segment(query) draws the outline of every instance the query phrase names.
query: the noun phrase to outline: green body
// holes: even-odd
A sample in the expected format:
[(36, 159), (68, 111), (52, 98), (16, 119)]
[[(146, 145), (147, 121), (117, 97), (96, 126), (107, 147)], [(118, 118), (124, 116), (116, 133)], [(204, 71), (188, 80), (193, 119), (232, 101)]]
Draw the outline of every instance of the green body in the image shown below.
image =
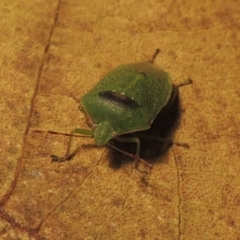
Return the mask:
[(93, 124), (92, 127), (95, 141), (98, 146), (103, 146), (111, 139), (123, 134), (150, 129), (152, 123), (160, 111), (169, 102), (173, 88), (169, 74), (157, 67), (152, 63), (144, 62), (119, 66), (111, 71), (92, 89), (86, 94), (80, 98), (80, 102), (86, 114), (88, 114), (91, 119)]

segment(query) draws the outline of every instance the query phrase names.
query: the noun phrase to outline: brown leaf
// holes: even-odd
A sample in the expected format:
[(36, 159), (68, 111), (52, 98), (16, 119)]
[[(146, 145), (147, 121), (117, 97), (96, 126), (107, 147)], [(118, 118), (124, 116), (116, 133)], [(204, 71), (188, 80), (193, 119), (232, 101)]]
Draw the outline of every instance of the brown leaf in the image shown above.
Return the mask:
[[(0, 6), (1, 52), (0, 87), (1, 145), (0, 190), (0, 239), (186, 239), (238, 239), (240, 235), (239, 225), (240, 203), (240, 177), (239, 131), (240, 119), (239, 111), (240, 97), (239, 52), (240, 48), (239, 33), (240, 24), (239, 3), (235, 1), (156, 1), (152, 0), (148, 1), (53, 1), (42, 0), (32, 1), (10, 1), (2, 0)], [(112, 68), (125, 63), (149, 60), (156, 48), (161, 48), (161, 53), (154, 62), (170, 73), (175, 84), (185, 81), (189, 77), (193, 80), (193, 84), (180, 88), (181, 116), (178, 120), (178, 126), (172, 134), (173, 141), (189, 143), (190, 149), (174, 146), (163, 153), (156, 154), (161, 143), (146, 142), (141, 146), (144, 157), (149, 155), (154, 168), (150, 169), (140, 163), (139, 171), (133, 169), (134, 164), (128, 157), (107, 148), (97, 148), (91, 138), (74, 138), (72, 149), (79, 147), (79, 151), (71, 161), (58, 163), (50, 161), (50, 154), (64, 155), (68, 137), (35, 131), (33, 130), (69, 132), (75, 128), (88, 128), (84, 114), (78, 110), (78, 105), (72, 96), (79, 98), (88, 91)], [(121, 164), (110, 164), (120, 160)]]

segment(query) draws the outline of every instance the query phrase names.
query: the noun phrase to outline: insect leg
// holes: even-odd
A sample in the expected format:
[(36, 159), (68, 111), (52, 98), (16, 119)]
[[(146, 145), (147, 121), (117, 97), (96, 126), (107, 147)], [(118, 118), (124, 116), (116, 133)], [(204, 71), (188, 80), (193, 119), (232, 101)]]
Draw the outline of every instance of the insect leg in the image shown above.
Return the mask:
[[(83, 135), (82, 137), (93, 137), (93, 131), (91, 130), (82, 129), (76, 128), (70, 133), (72, 134), (68, 134), (69, 138), (69, 139), (66, 152), (64, 157), (59, 157), (55, 155), (51, 155), (52, 161), (62, 162), (63, 161), (68, 161), (72, 159), (76, 154), (78, 152), (79, 148), (78, 148), (73, 152), (70, 155), (71, 146), (72, 142), (72, 138), (77, 136), (73, 134), (79, 134)], [(80, 137), (82, 136), (78, 136)]]
[(165, 143), (173, 144), (174, 145), (183, 147), (188, 148), (189, 148), (189, 145), (187, 143), (175, 142), (173, 141), (169, 138), (163, 138), (156, 136), (149, 135), (142, 133), (141, 133), (135, 132), (137, 133), (132, 133), (132, 135), (136, 136), (136, 137), (150, 140), (154, 140), (159, 141)]
[[(138, 162), (140, 161), (144, 163), (144, 164), (149, 166), (152, 167), (152, 165), (148, 163), (148, 162), (143, 159), (142, 159), (139, 157), (140, 153), (140, 142), (139, 138), (135, 137), (115, 137), (116, 140), (120, 142), (124, 142), (129, 143), (129, 142), (136, 143), (137, 147), (136, 148), (136, 153), (137, 154), (133, 155), (121, 150), (120, 152), (125, 153), (125, 154), (130, 156), (134, 158), (135, 160), (135, 168), (139, 167), (138, 166)], [(114, 148), (117, 150), (119, 149)]]
[(186, 80), (186, 81), (179, 84), (176, 86), (180, 87), (190, 84), (194, 83), (193, 82), (193, 80), (189, 78)]
[(155, 60), (157, 56), (160, 52), (160, 49), (156, 49), (151, 59), (146, 62), (153, 63), (154, 63)]
[(179, 93), (179, 87), (180, 87), (191, 84), (193, 83), (192, 79), (188, 78), (190, 79), (188, 79), (184, 82), (180, 83), (177, 85), (173, 84), (173, 88), (171, 96), (166, 106), (164, 107), (167, 108), (168, 108), (172, 106), (175, 100)]

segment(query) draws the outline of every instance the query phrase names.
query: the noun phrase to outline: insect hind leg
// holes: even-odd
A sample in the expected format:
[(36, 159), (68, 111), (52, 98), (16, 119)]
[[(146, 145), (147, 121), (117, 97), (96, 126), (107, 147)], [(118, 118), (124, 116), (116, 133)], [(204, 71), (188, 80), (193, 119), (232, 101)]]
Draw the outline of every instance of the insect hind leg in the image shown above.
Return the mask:
[(160, 49), (156, 49), (151, 59), (146, 62), (153, 63), (154, 63), (155, 60), (157, 56), (160, 52)]

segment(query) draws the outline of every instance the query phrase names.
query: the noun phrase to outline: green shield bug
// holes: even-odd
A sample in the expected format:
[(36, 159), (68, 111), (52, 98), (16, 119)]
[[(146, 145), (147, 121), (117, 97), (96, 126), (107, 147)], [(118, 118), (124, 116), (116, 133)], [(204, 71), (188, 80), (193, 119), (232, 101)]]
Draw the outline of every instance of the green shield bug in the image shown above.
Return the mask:
[[(129, 155), (135, 159), (135, 166), (136, 168), (139, 160), (144, 162), (150, 166), (147, 162), (139, 157), (140, 151), (140, 138), (153, 139), (161, 141), (167, 141), (171, 142), (171, 140), (150, 136), (145, 136), (143, 131), (149, 129), (152, 123), (161, 110), (177, 95), (178, 87), (184, 85), (191, 83), (191, 80), (181, 85), (176, 86), (172, 84), (169, 74), (153, 64), (155, 59), (159, 52), (158, 48), (150, 61), (130, 64), (120, 66), (107, 73), (101, 81), (87, 93), (78, 100), (80, 104), (79, 109), (83, 111), (90, 120), (90, 130), (78, 128), (73, 130), (70, 134), (63, 134), (70, 136), (66, 153), (64, 157), (59, 157), (55, 155), (51, 156), (53, 161), (62, 161), (69, 160), (75, 155), (76, 151), (70, 155), (72, 137), (78, 134), (94, 138), (95, 144), (100, 147), (106, 145), (110, 146), (123, 153)], [(111, 144), (111, 138), (121, 142), (131, 142), (136, 143), (136, 154), (133, 155), (117, 148)], [(179, 143), (173, 143), (178, 145), (187, 146)], [(59, 134), (57, 133), (48, 131), (51, 133)]]

